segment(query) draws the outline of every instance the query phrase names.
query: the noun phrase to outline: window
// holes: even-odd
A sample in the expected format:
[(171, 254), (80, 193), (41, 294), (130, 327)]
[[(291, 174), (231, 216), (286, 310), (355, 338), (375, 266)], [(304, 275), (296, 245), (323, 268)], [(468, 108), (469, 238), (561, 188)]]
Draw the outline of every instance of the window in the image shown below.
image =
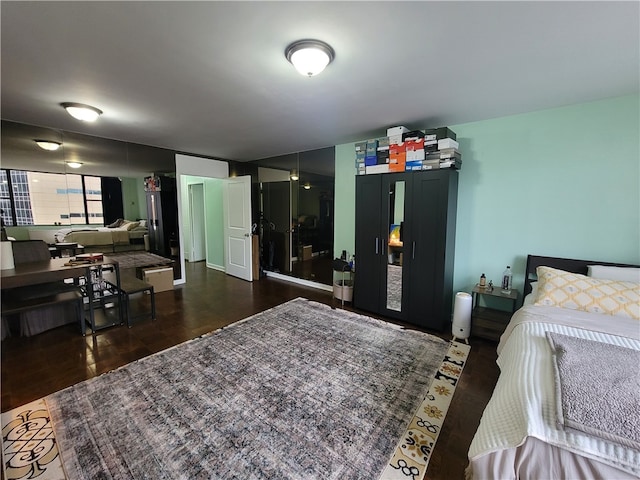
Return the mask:
[(2, 169), (0, 173), (0, 205), (2, 209), (2, 219), (5, 225), (61, 225), (84, 224), (103, 224), (101, 181), (100, 177), (93, 177), (74, 174), (58, 174)]

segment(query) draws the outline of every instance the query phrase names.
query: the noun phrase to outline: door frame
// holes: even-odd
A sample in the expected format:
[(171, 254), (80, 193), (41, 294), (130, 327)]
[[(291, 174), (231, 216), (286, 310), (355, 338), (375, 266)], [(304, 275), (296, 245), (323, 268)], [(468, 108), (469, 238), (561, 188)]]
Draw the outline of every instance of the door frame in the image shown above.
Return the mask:
[[(194, 176), (199, 177), (224, 179), (229, 178), (229, 164), (224, 161), (181, 154), (175, 154), (178, 215), (180, 252), (184, 252), (184, 241), (185, 223), (188, 213), (188, 191), (186, 184), (185, 176)], [(181, 263), (181, 278), (174, 280), (174, 285), (183, 284), (186, 282), (184, 253), (179, 260)]]

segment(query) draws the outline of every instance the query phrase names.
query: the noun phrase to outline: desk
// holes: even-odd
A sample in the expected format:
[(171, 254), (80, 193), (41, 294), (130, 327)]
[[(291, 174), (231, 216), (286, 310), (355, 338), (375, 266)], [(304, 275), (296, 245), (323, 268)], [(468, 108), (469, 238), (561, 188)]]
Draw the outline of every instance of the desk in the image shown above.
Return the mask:
[[(89, 317), (93, 334), (96, 330), (93, 285), (90, 280), (92, 269), (108, 266), (113, 266), (116, 278), (117, 288), (120, 289), (120, 276), (118, 262), (109, 258), (105, 255), (101, 261), (78, 265), (64, 265), (71, 259), (67, 258), (53, 258), (48, 261), (33, 262), (16, 265), (14, 269), (1, 270), (1, 290), (12, 288), (30, 286), (54, 282), (70, 278), (75, 279), (78, 284), (80, 278), (85, 279), (86, 295), (88, 299)], [(119, 316), (120, 323), (122, 323), (122, 314), (120, 301), (118, 302)], [(82, 334), (86, 335), (86, 327), (84, 319), (81, 324)]]

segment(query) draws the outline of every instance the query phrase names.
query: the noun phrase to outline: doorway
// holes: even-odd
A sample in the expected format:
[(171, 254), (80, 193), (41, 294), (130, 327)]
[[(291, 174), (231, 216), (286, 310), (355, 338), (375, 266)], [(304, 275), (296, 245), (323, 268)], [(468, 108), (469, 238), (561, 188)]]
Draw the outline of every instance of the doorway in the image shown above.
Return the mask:
[(190, 262), (194, 262), (206, 260), (206, 240), (204, 198), (204, 185), (200, 183), (189, 185), (189, 199), (190, 215), (191, 237)]

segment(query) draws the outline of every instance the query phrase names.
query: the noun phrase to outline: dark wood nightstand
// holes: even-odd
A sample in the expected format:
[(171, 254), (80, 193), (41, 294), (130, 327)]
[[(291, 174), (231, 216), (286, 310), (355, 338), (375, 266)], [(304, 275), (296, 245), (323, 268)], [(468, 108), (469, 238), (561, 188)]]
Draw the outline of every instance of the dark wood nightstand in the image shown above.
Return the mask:
[[(516, 310), (519, 293), (516, 289), (511, 289), (510, 293), (503, 293), (501, 288), (494, 286), (492, 290), (476, 285), (472, 290), (473, 302), (471, 335), (497, 341), (499, 341), (500, 337), (504, 331), (512, 315)], [(478, 305), (480, 296), (502, 299), (504, 304), (509, 306), (510, 310), (502, 310)]]

